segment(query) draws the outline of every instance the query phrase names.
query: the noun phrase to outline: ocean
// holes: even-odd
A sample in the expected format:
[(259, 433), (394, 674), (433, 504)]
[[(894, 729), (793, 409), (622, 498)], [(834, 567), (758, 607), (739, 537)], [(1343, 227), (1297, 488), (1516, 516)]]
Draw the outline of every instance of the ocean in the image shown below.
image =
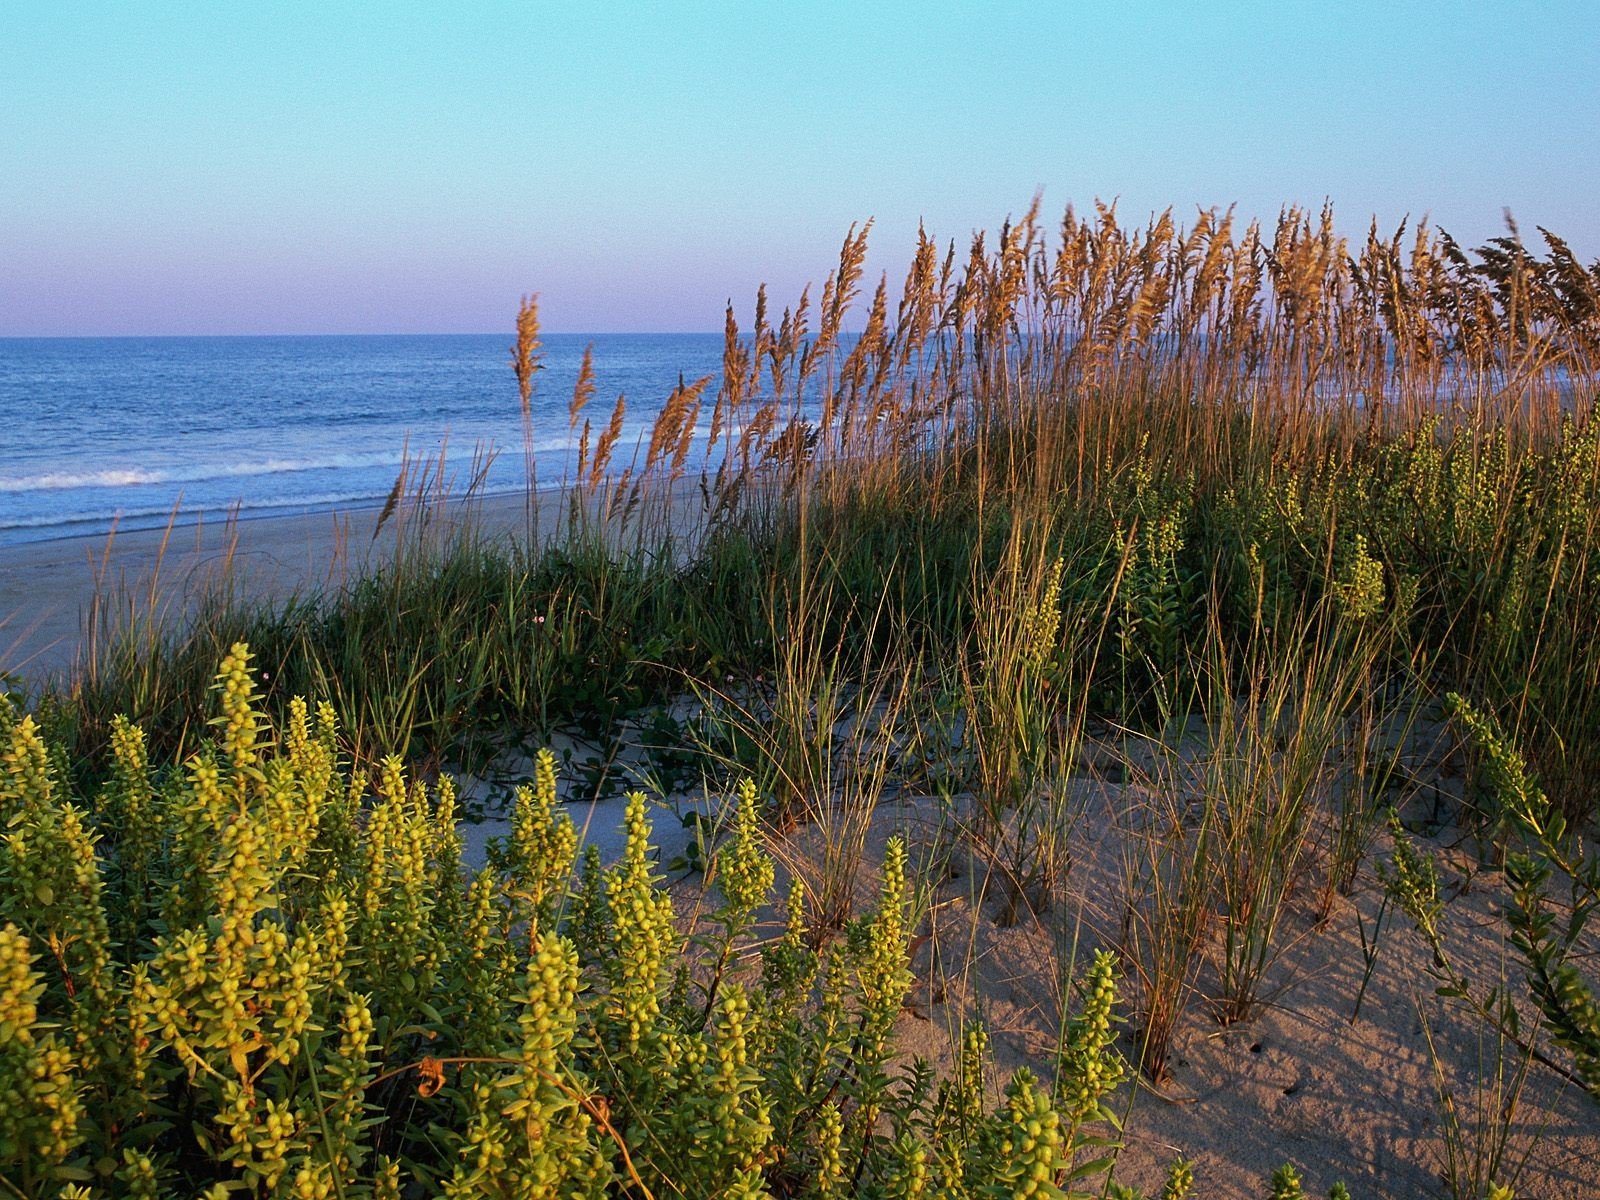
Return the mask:
[[(442, 448), (459, 489), (476, 459), (492, 456), (484, 490), (510, 493), (526, 488), (524, 424), (507, 334), (451, 335), (0, 339), (0, 544), (164, 526), (176, 510), (179, 525), (236, 508), (241, 518), (381, 502), (390, 490), (405, 456), (436, 458)], [(593, 344), (597, 391), (585, 414), (599, 429), (606, 425), (619, 392), (627, 397), (627, 423), (617, 453), (624, 466), (640, 433), (647, 431), (679, 377), (721, 376), (722, 335), (545, 335), (533, 406), (532, 440), (539, 483), (559, 482), (575, 460), (577, 433), (569, 429), (568, 406), (586, 345)]]

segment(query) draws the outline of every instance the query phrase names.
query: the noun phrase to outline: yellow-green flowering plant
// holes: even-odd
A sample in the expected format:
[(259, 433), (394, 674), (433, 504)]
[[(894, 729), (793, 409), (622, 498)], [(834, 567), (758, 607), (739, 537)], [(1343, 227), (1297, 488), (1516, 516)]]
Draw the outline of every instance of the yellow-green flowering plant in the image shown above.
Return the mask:
[(23, 1200), (129, 1196), (395, 1200), (411, 1191), (466, 1197), (1059, 1196), (1108, 1178), (1113, 1159), (1083, 1153), (1110, 1144), (1104, 1098), (1123, 1073), (1112, 1043), (1117, 980), (1109, 957), (1096, 958), (1052, 1081), (1019, 1070), (993, 1109), (982, 1094), (988, 1043), (974, 1027), (953, 1080), (936, 1088), (928, 1068), (901, 1060), (895, 1040), (909, 983), (907, 850), (891, 841), (876, 903), (830, 940), (807, 923), (805, 889), (793, 886), (778, 937), (759, 936), (776, 875), (756, 820), (762, 802), (750, 783), (738, 788), (731, 835), (717, 859), (718, 937), (685, 932), (654, 869), (645, 797), (629, 797), (621, 859), (607, 867), (591, 849), (575, 879), (576, 836), (556, 801), (553, 760), (542, 756), (534, 786), (516, 798), (511, 836), (476, 876), (462, 871), (452, 786), (410, 778), (398, 759), (384, 762), (372, 780), (340, 760), (333, 713), (296, 702), (278, 729), (261, 714), (248, 647), (235, 645), (218, 672), (213, 738), (175, 769), (150, 766), (134, 726), (117, 724), (112, 779), (82, 808), (33, 720), (5, 705), (0, 724), (0, 1178)]

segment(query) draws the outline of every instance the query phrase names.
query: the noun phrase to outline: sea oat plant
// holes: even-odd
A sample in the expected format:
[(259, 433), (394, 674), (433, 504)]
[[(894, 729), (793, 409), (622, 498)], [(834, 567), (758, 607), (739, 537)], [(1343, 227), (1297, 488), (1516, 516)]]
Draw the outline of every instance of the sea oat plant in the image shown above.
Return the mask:
[[(650, 576), (618, 557), (616, 578), (666, 584), (681, 552), (660, 525), (697, 472), (708, 523), (749, 533), (769, 552), (770, 513), (879, 504), (879, 530), (863, 552), (856, 522), (817, 522), (823, 555), (875, 554), (894, 627), (914, 630), (949, 663), (972, 629), (968, 602), (947, 568), (994, 515), (1051, 496), (1064, 526), (1120, 520), (1135, 552), (1112, 674), (1124, 682), (1114, 707), (1156, 713), (1155, 681), (1175, 706), (1187, 641), (1205, 635), (1188, 602), (1215, 589), (1222, 498), (1281, 494), (1287, 480), (1334, 498), (1401, 591), (1415, 588), (1412, 636), (1464, 648), (1440, 659), (1456, 685), (1482, 686), (1571, 817), (1587, 803), (1581, 783), (1600, 670), (1582, 621), (1597, 594), (1594, 439), (1586, 418), (1597, 359), (1595, 273), (1549, 232), (1535, 250), (1514, 231), (1471, 253), (1427, 226), (1349, 242), (1335, 232), (1331, 213), (1289, 210), (1265, 227), (1206, 210), (1185, 228), (1169, 212), (1132, 224), (1108, 206), (1065, 215), (1053, 240), (1033, 208), (960, 256), (920, 233), (897, 307), (887, 286), (863, 286), (866, 229), (852, 229), (817, 307), (805, 296), (774, 320), (764, 291), (744, 332), (729, 309), (721, 384), (685, 379), (630, 462), (620, 399), (608, 424), (588, 426), (584, 512), (612, 515), (638, 533)], [(178, 639), (183, 613), (162, 618), (172, 628), (85, 680), (77, 738), (93, 757), (105, 752), (118, 694), (142, 694), (155, 748), (197, 727), (209, 661), (247, 633), (274, 677), (275, 712), (298, 690), (339, 684), (348, 732), (374, 760), (415, 732), (438, 754), (578, 681), (529, 681), (544, 595), (498, 604), (493, 573), (516, 579), (529, 564), (515, 555), (490, 555), (459, 604), (402, 556), (399, 537), (381, 612), (434, 611), (439, 622), (360, 620), (361, 598), (338, 590), (232, 617), (200, 613), (203, 637)], [(771, 666), (755, 625), (728, 625), (713, 605), (687, 615), (664, 606), (617, 653), (575, 665), (626, 668), (628, 649), (690, 667), (708, 641), (740, 667)], [(1317, 580), (1326, 538), (1303, 524), (1254, 541), (1292, 608), (1296, 589)], [(534, 312), (524, 307), (513, 365), (530, 404), (538, 362)], [(870, 572), (851, 572), (846, 607), (871, 613)], [(593, 358), (568, 411), (576, 435), (593, 381)], [(738, 538), (708, 540), (705, 576), (730, 575), (715, 559)], [(418, 658), (418, 643), (457, 647), (461, 657)], [(709, 403), (711, 435), (701, 442), (689, 417)], [(1130, 505), (1128, 484), (1144, 476), (1150, 505)], [(541, 721), (574, 715), (546, 701)], [(411, 529), (434, 525), (420, 508)]]

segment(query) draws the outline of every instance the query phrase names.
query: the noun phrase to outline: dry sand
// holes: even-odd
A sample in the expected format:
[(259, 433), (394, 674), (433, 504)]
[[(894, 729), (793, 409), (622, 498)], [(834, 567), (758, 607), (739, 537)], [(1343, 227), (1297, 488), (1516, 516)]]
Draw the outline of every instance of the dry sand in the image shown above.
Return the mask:
[[(1451, 1196), (1440, 1181), (1447, 1145), (1439, 1096), (1441, 1079), (1453, 1095), (1468, 1153), (1485, 1144), (1500, 1124), (1498, 1078), (1507, 1090), (1519, 1053), (1454, 1003), (1434, 996), (1427, 947), (1401, 914), (1390, 911), (1358, 1019), (1351, 1019), (1364, 967), (1359, 923), (1372, 930), (1382, 898), (1375, 863), (1390, 853), (1385, 836), (1364, 865), (1352, 897), (1338, 897), (1326, 923), (1312, 918), (1316, 872), (1308, 867), (1304, 890), (1294, 898), (1284, 937), (1289, 949), (1270, 978), (1271, 1002), (1254, 1018), (1228, 1026), (1218, 1024), (1203, 1001), (1210, 979), (1204, 965), (1174, 1041), (1172, 1079), (1159, 1089), (1126, 1082), (1110, 1103), (1127, 1121), (1116, 1179), (1158, 1193), (1168, 1164), (1182, 1156), (1194, 1162), (1198, 1195), (1222, 1200), (1259, 1198), (1273, 1169), (1292, 1161), (1315, 1197), (1342, 1179), (1357, 1199)], [(873, 904), (879, 863), (890, 836), (905, 836), (920, 878), (932, 880), (913, 941), (914, 986), (897, 1028), (902, 1056), (922, 1056), (944, 1073), (953, 1069), (964, 1022), (979, 1016), (990, 1033), (996, 1067), (988, 1098), (998, 1104), (1006, 1077), (1021, 1065), (1048, 1076), (1063, 1017), (1063, 980), (1098, 947), (1117, 949), (1126, 886), (1122, 851), (1143, 789), (1087, 774), (1071, 783), (1079, 803), (1070, 869), (1050, 911), (1006, 925), (998, 898), (984, 895), (987, 869), (960, 834), (960, 814), (927, 795), (885, 800), (873, 812), (855, 892), (858, 912)], [(1586, 1200), (1600, 1196), (1600, 1105), (1556, 1074), (1534, 1063), (1511, 1116), (1502, 1172), (1522, 1200)], [(1507, 899), (1503, 874), (1477, 861), (1460, 831), (1447, 827), (1420, 843), (1440, 861), (1448, 951), (1486, 984), (1504, 974), (1520, 995), (1522, 977), (1499, 914)], [(815, 895), (823, 831), (811, 824), (773, 842), (783, 895), (791, 872), (799, 872)], [(662, 802), (652, 821), (663, 864), (674, 859), (689, 841), (678, 814), (695, 808), (715, 819), (720, 798), (691, 793)], [(573, 818), (609, 857), (620, 847), (621, 800), (570, 804)], [(671, 887), (685, 933), (717, 901), (698, 874), (679, 872)], [(508, 833), (509, 824), (491, 801), (489, 819), (465, 829), (468, 860), (480, 861), (488, 838)], [(1457, 791), (1462, 781), (1450, 760), (1437, 756), (1428, 786)], [(476, 781), (465, 792), (480, 801), (507, 794)], [(618, 766), (625, 776), (638, 754), (625, 754)], [(1130, 1059), (1135, 1049), (1125, 1032), (1119, 1047)]]
[[(1401, 918), (1391, 919), (1358, 1022), (1349, 1020), (1363, 965), (1356, 917), (1372, 924), (1381, 895), (1369, 861), (1353, 898), (1339, 900), (1327, 925), (1313, 929), (1303, 898), (1276, 1001), (1254, 1020), (1222, 1028), (1193, 1002), (1176, 1036), (1173, 1080), (1161, 1092), (1124, 1085), (1114, 1103), (1129, 1115), (1118, 1179), (1157, 1188), (1164, 1165), (1180, 1154), (1193, 1158), (1205, 1197), (1263, 1196), (1266, 1174), (1283, 1161), (1297, 1162), (1313, 1195), (1342, 1178), (1357, 1197), (1441, 1196), (1440, 1169), (1445, 1150), (1438, 1097), (1440, 1073), (1451, 1088), (1470, 1142), (1498, 1124), (1491, 1096), (1498, 1045), (1489, 1033), (1431, 994), (1427, 951)], [(902, 1048), (948, 1069), (960, 1022), (982, 1014), (1002, 1072), (1027, 1062), (1045, 1070), (1061, 1019), (1061, 959), (1074, 937), (1080, 963), (1096, 945), (1115, 946), (1122, 893), (1118, 829), (1136, 798), (1104, 780), (1085, 778), (1083, 811), (1064, 894), (1051, 914), (1004, 928), (996, 919), (996, 901), (981, 899), (973, 866), (953, 871), (934, 890), (935, 913), (913, 965), (919, 978), (900, 1024)], [(80, 645), (97, 579), (140, 591), (159, 573), (161, 595), (176, 604), (195, 599), (230, 556), (240, 593), (257, 598), (313, 590), (391, 548), (392, 529), (375, 540), (376, 508), (341, 513), (208, 522), (172, 533), (139, 532), (101, 538), (34, 543), (0, 551), (0, 668), (35, 676), (68, 670)], [(1600, 1105), (1536, 1065), (1512, 1122), (1512, 1160), (1527, 1156), (1516, 1195), (1554, 1200), (1600, 1197)], [(1447, 926), (1458, 960), (1520, 979), (1498, 917), (1505, 881), (1440, 836), (1447, 863)], [(929, 799), (883, 803), (873, 818), (859, 899), (870, 903), (874, 862), (892, 832), (904, 832), (923, 849), (948, 836), (947, 813)], [(620, 844), (621, 803), (573, 804), (574, 817), (609, 855)], [(515, 535), (529, 527), (525, 499), (520, 496), (485, 502), (475, 513), (485, 531)], [(657, 812), (657, 839), (668, 862), (689, 840), (675, 812), (707, 802), (690, 795)], [(775, 848), (792, 869), (805, 871), (819, 833), (812, 826)], [(481, 861), (485, 842), (507, 827), (493, 809), (488, 820), (465, 828), (469, 858)], [(696, 876), (673, 885), (680, 911), (694, 911), (708, 901)], [(541, 496), (541, 521), (552, 521), (562, 500), (554, 493)], [(1430, 1053), (1421, 1013), (1428, 1015), (1437, 1057)], [(466, 793), (481, 800), (492, 789), (478, 781)]]

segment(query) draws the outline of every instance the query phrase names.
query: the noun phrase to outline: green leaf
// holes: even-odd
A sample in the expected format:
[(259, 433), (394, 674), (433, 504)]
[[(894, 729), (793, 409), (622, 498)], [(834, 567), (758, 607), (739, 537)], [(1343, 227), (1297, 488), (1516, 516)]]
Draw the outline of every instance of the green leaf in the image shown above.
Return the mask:
[(1109, 1170), (1117, 1160), (1117, 1156), (1113, 1154), (1079, 1164), (1075, 1164), (1068, 1177), (1074, 1180), (1094, 1176)]

